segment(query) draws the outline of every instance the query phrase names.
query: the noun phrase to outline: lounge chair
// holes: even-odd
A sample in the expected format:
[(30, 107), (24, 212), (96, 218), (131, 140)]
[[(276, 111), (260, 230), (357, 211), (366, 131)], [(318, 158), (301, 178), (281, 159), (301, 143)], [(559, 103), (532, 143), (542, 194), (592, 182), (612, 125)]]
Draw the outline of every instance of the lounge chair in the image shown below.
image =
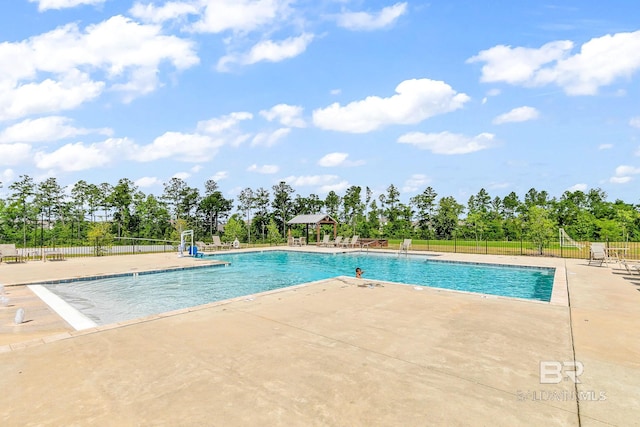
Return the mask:
[(404, 240), (400, 245), (399, 250), (402, 251), (406, 252), (411, 248), (412, 244), (412, 239), (404, 239)]
[(622, 263), (629, 274), (636, 274), (640, 275), (640, 264), (630, 263), (628, 261), (624, 260)]
[(351, 248), (355, 247), (358, 241), (359, 237), (358, 235), (354, 235), (353, 237), (344, 239), (341, 244), (341, 246), (346, 248), (353, 247)]
[[(64, 260), (65, 256), (64, 252), (60, 249), (52, 249), (48, 250), (45, 250), (44, 253), (45, 261), (46, 259), (59, 260)], [(105, 247), (100, 250), (106, 252), (107, 250)]]
[(4, 261), (6, 259), (14, 259), (15, 262), (23, 262), (26, 258), (21, 254), (19, 253), (14, 244), (0, 244), (0, 261)]
[(322, 241), (317, 243), (319, 246), (323, 246), (325, 247), (329, 246), (330, 242), (330, 236), (329, 234), (325, 234)]
[(288, 241), (288, 245), (291, 246), (301, 246), (306, 245), (306, 237), (302, 236), (301, 237), (297, 237), (289, 236)]
[(201, 241), (196, 241), (195, 244), (199, 252), (213, 251), (215, 248), (213, 244), (206, 243)]
[(330, 240), (329, 245), (329, 246), (333, 246), (336, 247), (340, 246), (343, 238), (342, 236), (337, 236), (335, 240), (331, 242)]
[(598, 263), (596, 264), (600, 267), (603, 263), (608, 266), (608, 258), (606, 248), (604, 243), (591, 243), (590, 252), (589, 265)]
[(231, 249), (231, 243), (223, 243), (218, 235), (213, 235), (212, 237), (213, 241), (212, 246), (216, 249)]

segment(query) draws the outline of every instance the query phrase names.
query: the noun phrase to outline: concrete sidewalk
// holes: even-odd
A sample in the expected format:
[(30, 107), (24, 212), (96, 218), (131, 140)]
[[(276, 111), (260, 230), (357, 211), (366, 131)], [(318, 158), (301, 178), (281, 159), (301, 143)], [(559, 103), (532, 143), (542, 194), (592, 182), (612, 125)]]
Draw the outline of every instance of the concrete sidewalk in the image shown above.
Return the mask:
[[(11, 325), (10, 308), (0, 308), (0, 352), (0, 417), (3, 425), (333, 425), (337, 426), (488, 425), (636, 425), (640, 378), (640, 283), (616, 269), (587, 266), (584, 260), (482, 256), (443, 254), (443, 259), (553, 266), (566, 271), (567, 304), (551, 304), (376, 282), (379, 286), (358, 286), (371, 281), (343, 277), (215, 304), (76, 333), (53, 313), (48, 327), (44, 316), (34, 315), (27, 324)], [(55, 263), (0, 266), (2, 283), (25, 283), (64, 273), (68, 276), (189, 265), (197, 260), (167, 256), (110, 257)], [(577, 385), (567, 380), (541, 385), (540, 362), (571, 362), (584, 368)], [(12, 301), (21, 291), (25, 300), (33, 298), (25, 287), (6, 287)]]

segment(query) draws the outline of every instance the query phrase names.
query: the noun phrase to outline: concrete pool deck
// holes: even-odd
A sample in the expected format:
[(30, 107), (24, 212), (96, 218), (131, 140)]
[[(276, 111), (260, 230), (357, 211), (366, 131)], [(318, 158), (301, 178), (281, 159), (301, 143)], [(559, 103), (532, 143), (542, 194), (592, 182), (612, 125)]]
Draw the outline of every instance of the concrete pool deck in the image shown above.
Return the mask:
[[(639, 425), (640, 385), (640, 276), (631, 276), (618, 268), (588, 266), (586, 260), (452, 254), (438, 254), (440, 259), (558, 267), (564, 273), (564, 298), (555, 290), (552, 304), (393, 284), (364, 279), (341, 277), (282, 290), (76, 332), (25, 286), (9, 286), (64, 278), (202, 265), (202, 261), (171, 254), (90, 258), (53, 262), (32, 261), (22, 264), (0, 264), (0, 277), (11, 305), (0, 309), (0, 420), (2, 425), (306, 425), (365, 426), (390, 425), (573, 425), (578, 426)], [(26, 308), (26, 323), (14, 325), (13, 320), (17, 306)], [(566, 378), (575, 364), (581, 369), (578, 385)], [(540, 363), (547, 369), (541, 382)]]

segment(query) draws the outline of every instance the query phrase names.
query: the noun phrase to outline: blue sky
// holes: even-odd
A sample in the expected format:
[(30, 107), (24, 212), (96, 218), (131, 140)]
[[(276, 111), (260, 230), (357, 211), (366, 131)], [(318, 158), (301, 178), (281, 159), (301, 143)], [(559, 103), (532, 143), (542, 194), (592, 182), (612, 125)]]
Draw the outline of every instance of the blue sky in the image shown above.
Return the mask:
[(323, 199), (331, 189), (341, 196), (349, 186), (369, 186), (377, 196), (393, 183), (400, 191), (404, 203), (430, 185), (441, 196), (453, 196), (462, 204), (484, 187), (493, 198), (515, 191), (521, 198), (532, 187), (559, 198), (565, 190), (603, 189), (612, 200), (640, 203), (640, 18), (635, 1), (479, 1), (223, 0), (131, 1), (123, 0), (12, 0), (0, 7), (0, 192), (4, 198), (11, 183), (26, 173), (38, 182), (52, 176), (70, 189), (79, 179), (96, 184), (130, 178), (144, 193), (162, 194), (164, 183), (177, 176), (201, 190), (206, 180), (215, 179), (226, 197), (233, 198), (244, 188), (267, 188), (284, 180), (301, 195), (317, 194)]

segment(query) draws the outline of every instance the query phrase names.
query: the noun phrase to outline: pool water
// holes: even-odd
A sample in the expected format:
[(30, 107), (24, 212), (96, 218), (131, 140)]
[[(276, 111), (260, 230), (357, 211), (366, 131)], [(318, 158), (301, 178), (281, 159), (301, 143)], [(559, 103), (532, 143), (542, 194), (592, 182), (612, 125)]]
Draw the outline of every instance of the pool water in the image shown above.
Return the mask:
[(320, 254), (280, 251), (216, 254), (215, 259), (229, 261), (231, 265), (189, 269), (151, 274), (140, 274), (85, 281), (78, 281), (47, 285), (47, 288), (98, 324), (107, 324), (222, 300), (339, 276), (355, 276), (355, 268), (360, 267), (364, 272), (364, 283), (384, 281), (458, 290), (544, 301), (550, 300), (554, 277), (554, 268), (522, 267), (469, 263), (442, 262), (425, 255), (413, 256), (390, 254)]

